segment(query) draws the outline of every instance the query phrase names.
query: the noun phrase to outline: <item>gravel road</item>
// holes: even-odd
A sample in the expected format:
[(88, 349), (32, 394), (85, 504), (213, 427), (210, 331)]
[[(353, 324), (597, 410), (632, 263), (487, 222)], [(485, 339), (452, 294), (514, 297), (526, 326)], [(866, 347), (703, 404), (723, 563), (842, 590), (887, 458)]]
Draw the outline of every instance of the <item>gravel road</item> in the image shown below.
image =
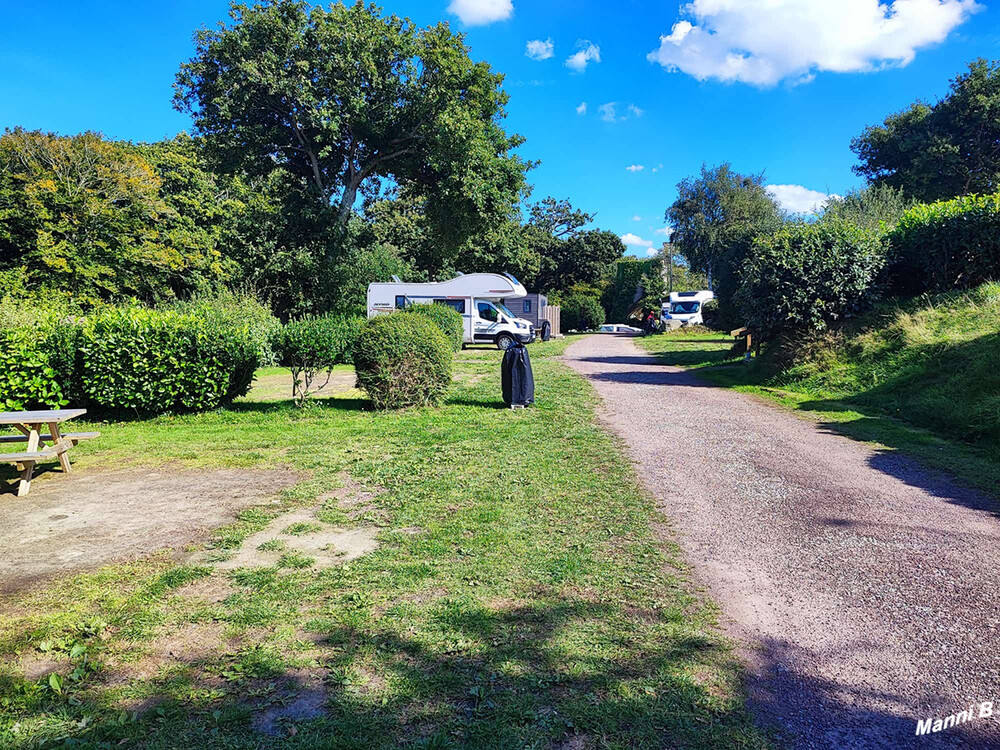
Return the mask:
[[(724, 628), (740, 645), (747, 663), (749, 704), (762, 724), (776, 728), (784, 748), (1000, 748), (1000, 505), (908, 459), (851, 440), (748, 395), (710, 386), (682, 369), (661, 365), (624, 336), (594, 335), (570, 345), (563, 360), (591, 381), (603, 400), (602, 420), (627, 443), (643, 481), (669, 518), (695, 576), (721, 607)], [(975, 705), (975, 719), (937, 733), (916, 737), (917, 720), (948, 717)], [(977, 718), (982, 701), (993, 701), (997, 717)]]

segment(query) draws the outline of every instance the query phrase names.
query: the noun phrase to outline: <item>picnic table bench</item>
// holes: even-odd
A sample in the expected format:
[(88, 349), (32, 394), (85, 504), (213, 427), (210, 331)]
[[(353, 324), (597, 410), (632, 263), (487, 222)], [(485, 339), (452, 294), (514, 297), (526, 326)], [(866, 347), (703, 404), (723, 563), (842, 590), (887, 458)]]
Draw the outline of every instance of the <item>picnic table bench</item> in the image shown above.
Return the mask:
[[(36, 463), (48, 459), (58, 459), (65, 474), (72, 471), (67, 452), (82, 440), (99, 437), (99, 432), (61, 433), (60, 424), (68, 420), (85, 414), (87, 409), (67, 409), (12, 412), (0, 412), (0, 426), (12, 426), (22, 434), (16, 435), (0, 435), (0, 444), (27, 442), (26, 451), (0, 454), (0, 463), (15, 463), (20, 475), (17, 497), (27, 496)], [(49, 432), (43, 433), (45, 426)]]

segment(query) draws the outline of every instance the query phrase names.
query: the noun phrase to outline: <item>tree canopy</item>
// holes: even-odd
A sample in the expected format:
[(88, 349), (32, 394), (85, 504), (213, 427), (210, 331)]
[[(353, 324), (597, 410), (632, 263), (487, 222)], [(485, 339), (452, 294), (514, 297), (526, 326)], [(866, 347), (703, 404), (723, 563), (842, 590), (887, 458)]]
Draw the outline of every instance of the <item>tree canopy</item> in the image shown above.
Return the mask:
[(952, 79), (948, 95), (934, 105), (918, 100), (902, 111), (889, 115), (881, 125), (870, 126), (852, 141), (851, 147), (861, 162), (853, 170), (874, 185), (901, 189), (906, 197), (929, 202), (972, 193), (991, 193), (1000, 190), (1000, 62), (991, 62), (980, 58), (970, 63), (968, 71)]
[(181, 185), (187, 179), (197, 184), (196, 170), (178, 150), (174, 165), (160, 174), (146, 156), (157, 162), (168, 155), (110, 142), (93, 132), (67, 137), (16, 128), (0, 137), (0, 268), (22, 268), (25, 288), (53, 290), (87, 303), (118, 297), (133, 297), (154, 302), (218, 284), (229, 276), (233, 269), (217, 251), (212, 236), (210, 209), (199, 206), (200, 218), (180, 214), (176, 201), (184, 191), (209, 190), (208, 186)]
[(711, 168), (703, 165), (700, 176), (683, 179), (677, 186), (678, 198), (666, 211), (666, 219), (673, 229), (671, 242), (685, 257), (694, 271), (708, 274), (718, 295), (721, 314), (726, 323), (738, 320), (731, 301), (738, 284), (737, 273), (756, 236), (778, 230), (784, 219), (782, 211), (765, 189), (763, 174), (740, 175), (727, 163)]
[(501, 87), (502, 78), (485, 63), (472, 61), (462, 36), (452, 33), (446, 24), (423, 28), (360, 1), (350, 6), (335, 3), (324, 9), (299, 0), (269, 0), (253, 6), (233, 4), (230, 24), (197, 32), (195, 57), (181, 66), (175, 87), (175, 107), (194, 116), (196, 132), (204, 138), (208, 152), (224, 171), (260, 176), (281, 168), (301, 180), (316, 203), (334, 209), (334, 222), (341, 230), (348, 224), (359, 195), (372, 200), (387, 186), (398, 186), (426, 200), (424, 211), (436, 240), (455, 247), (486, 226), (509, 216), (524, 191), (526, 164), (510, 151), (523, 141), (506, 133), (501, 125), (508, 97)]

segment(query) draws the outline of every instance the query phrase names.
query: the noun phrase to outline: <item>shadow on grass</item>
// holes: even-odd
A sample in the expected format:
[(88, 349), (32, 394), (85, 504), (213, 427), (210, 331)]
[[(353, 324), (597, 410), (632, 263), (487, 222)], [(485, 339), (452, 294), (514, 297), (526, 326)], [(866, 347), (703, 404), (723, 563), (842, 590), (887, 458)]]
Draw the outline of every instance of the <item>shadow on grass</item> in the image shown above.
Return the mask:
[[(266, 657), (237, 664), (233, 654), (221, 662), (173, 660), (168, 671), (144, 683), (134, 706), (146, 710), (127, 722), (96, 674), (78, 706), (51, 695), (21, 713), (91, 715), (91, 721), (73, 735), (78, 746), (103, 747), (123, 743), (142, 748), (387, 748), (561, 748), (618, 747), (765, 748), (767, 743), (740, 706), (738, 687), (732, 701), (717, 696), (727, 688), (698, 679), (707, 665), (722, 663), (730, 669), (730, 654), (715, 641), (682, 626), (674, 627), (675, 616), (659, 610), (627, 611), (616, 605), (552, 596), (488, 608), (467, 599), (440, 599), (420, 635), (402, 619), (371, 620), (369, 625), (338, 623), (306, 633), (320, 655), (310, 667), (272, 669)], [(598, 639), (603, 647), (586, 649), (575, 658), (566, 637)], [(647, 628), (662, 628), (663, 637), (651, 638)], [(647, 647), (628, 647), (639, 637)], [(8, 695), (24, 694), (13, 683)]]
[(358, 398), (318, 397), (310, 399), (305, 407), (301, 410), (290, 400), (279, 401), (241, 402), (236, 402), (226, 408), (226, 410), (235, 413), (248, 413), (271, 414), (284, 411), (291, 414), (315, 412), (324, 410), (357, 412), (371, 410), (371, 403), (368, 399)]

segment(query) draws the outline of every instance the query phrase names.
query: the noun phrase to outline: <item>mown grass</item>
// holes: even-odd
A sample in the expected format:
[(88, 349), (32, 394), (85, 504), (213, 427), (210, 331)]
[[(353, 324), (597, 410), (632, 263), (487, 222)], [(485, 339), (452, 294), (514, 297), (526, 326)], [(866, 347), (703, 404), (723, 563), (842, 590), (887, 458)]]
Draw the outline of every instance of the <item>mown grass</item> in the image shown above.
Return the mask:
[[(0, 746), (5, 747), (168, 748), (756, 748), (768, 745), (743, 709), (738, 664), (714, 628), (713, 610), (689, 585), (675, 546), (657, 535), (660, 519), (618, 444), (594, 423), (595, 393), (556, 358), (570, 340), (533, 345), (537, 407), (514, 412), (501, 407), (498, 351), (478, 348), (458, 354), (456, 384), (443, 408), (374, 413), (353, 393), (320, 400), (302, 411), (285, 402), (247, 402), (214, 413), (99, 426), (107, 439), (78, 448), (75, 465), (81, 473), (138, 461), (188, 467), (292, 465), (308, 477), (282, 495), (282, 505), (244, 511), (235, 523), (216, 532), (209, 544), (222, 554), (270, 523), (281, 509), (309, 506), (350, 477), (376, 492), (372, 513), (380, 529), (378, 550), (347, 564), (318, 571), (290, 553), (275, 567), (241, 569), (225, 575), (208, 564), (179, 565), (168, 555), (111, 566), (2, 601), (0, 613)], [(291, 705), (303, 690), (323, 690), (321, 717), (279, 719), (267, 736), (254, 729), (253, 717)], [(55, 658), (59, 678), (24, 679), (24, 659)], [(218, 601), (185, 596), (185, 584), (227, 586)], [(194, 631), (198, 648), (166, 656), (164, 642)], [(326, 509), (346, 525), (347, 517), (333, 504)]]
[(699, 376), (717, 384), (762, 396), (821, 421), (824, 425), (850, 437), (904, 451), (994, 494), (1000, 483), (1000, 284), (987, 284), (968, 293), (954, 293), (890, 303), (831, 332), (788, 342), (749, 364), (731, 356), (732, 338), (703, 330), (684, 331), (640, 339), (641, 345), (668, 363), (699, 369)]

